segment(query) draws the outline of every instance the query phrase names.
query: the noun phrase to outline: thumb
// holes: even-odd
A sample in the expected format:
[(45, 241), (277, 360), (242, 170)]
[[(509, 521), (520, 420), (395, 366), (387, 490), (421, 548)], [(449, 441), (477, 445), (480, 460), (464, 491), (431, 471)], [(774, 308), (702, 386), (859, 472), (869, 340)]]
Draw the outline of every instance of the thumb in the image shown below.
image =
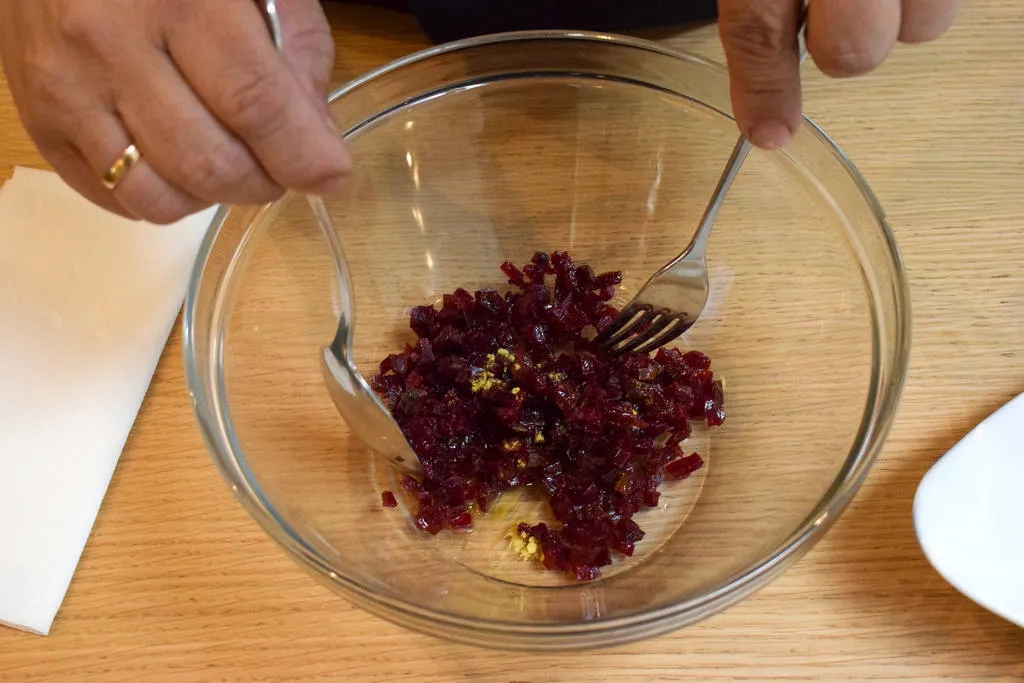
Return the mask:
[(335, 47), (329, 24), (318, 0), (275, 0), (281, 27), (284, 58), (306, 90), (319, 102), (324, 102), (331, 74), (334, 66)]
[(799, 125), (801, 112), (801, 97), (798, 31), (801, 9), (801, 0), (719, 0), (719, 28), (729, 70), (731, 95), (734, 113), (741, 132), (757, 147), (776, 150), (786, 144)]

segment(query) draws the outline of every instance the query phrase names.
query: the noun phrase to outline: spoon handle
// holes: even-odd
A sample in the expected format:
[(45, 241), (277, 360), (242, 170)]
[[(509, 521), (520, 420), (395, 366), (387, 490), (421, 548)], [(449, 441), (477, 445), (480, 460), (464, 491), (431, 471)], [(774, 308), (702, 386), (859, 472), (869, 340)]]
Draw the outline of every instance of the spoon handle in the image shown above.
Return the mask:
[(283, 32), (276, 6), (276, 0), (265, 0), (257, 3), (266, 22), (275, 44), (276, 50), (283, 51)]

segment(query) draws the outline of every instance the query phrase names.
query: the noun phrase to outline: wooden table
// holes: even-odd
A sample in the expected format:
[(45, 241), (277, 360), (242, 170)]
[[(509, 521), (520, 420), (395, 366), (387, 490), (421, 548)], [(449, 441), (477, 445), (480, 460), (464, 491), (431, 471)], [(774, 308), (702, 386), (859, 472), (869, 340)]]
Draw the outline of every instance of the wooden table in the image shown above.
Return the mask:
[[(209, 460), (192, 417), (183, 377), (179, 332), (171, 339), (50, 638), (0, 629), (0, 680), (358, 680), (363, 681), (534, 680), (825, 679), (1024, 680), (1024, 631), (979, 608), (951, 588), (926, 562), (914, 538), (910, 508), (916, 484), (931, 464), (976, 423), (1024, 387), (1024, 5), (1010, 0), (968, 0), (955, 30), (936, 45), (899, 49), (878, 73), (856, 81), (832, 82), (808, 69), (807, 108), (862, 169), (887, 211), (909, 268), (914, 307), (914, 351), (908, 387), (889, 444), (859, 496), (827, 537), (785, 575), (744, 603), (684, 632), (609, 651), (579, 655), (503, 656), (412, 634), (350, 606), (303, 574), (234, 501)], [(345, 80), (427, 44), (412, 19), (383, 11), (335, 7), (331, 12), (339, 49), (336, 79)], [(44, 166), (18, 122), (9, 91), (0, 87), (0, 179), (9, 177), (15, 165)], [(665, 39), (676, 47), (721, 58), (715, 29), (708, 27)]]

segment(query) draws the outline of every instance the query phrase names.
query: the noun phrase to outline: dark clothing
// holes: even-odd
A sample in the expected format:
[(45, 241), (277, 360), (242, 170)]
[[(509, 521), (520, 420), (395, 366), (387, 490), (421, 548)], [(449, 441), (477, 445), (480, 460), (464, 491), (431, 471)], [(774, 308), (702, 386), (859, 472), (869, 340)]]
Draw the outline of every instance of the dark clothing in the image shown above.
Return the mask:
[(443, 42), (483, 34), (520, 30), (557, 29), (620, 32), (656, 27), (663, 27), (714, 19), (717, 13), (716, 0), (370, 0), (370, 4), (385, 5), (410, 11), (416, 16), (425, 33), (433, 42)]

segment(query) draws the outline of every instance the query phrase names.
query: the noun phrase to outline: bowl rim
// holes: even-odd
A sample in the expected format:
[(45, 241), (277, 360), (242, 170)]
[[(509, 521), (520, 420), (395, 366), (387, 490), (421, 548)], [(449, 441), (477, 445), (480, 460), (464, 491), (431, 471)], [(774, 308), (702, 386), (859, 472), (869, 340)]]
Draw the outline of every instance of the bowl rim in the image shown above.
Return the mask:
[[(203, 277), (217, 237), (232, 207), (221, 204), (200, 246), (188, 285), (182, 321), (185, 372), (195, 418), (215, 464), (236, 497), (262, 528), (303, 566), (371, 612), (422, 630), (444, 626), (448, 637), (470, 643), (494, 637), (544, 638), (544, 648), (589, 646), (588, 640), (618, 631), (624, 634), (622, 638), (606, 637), (604, 644), (626, 642), (691, 624), (723, 610), (752, 594), (809, 551), (844, 511), (865, 480), (887, 439), (906, 383), (910, 357), (911, 321), (909, 288), (901, 252), (881, 206), (862, 174), (829, 135), (805, 115), (802, 122), (847, 173), (873, 214), (890, 262), (895, 325), (892, 334), (893, 361), (890, 376), (880, 377), (877, 320), (872, 340), (873, 363), (864, 417), (847, 457), (831, 485), (808, 516), (769, 554), (720, 581), (704, 594), (631, 615), (561, 623), (516, 623), (453, 614), (377, 593), (371, 585), (337, 574), (273, 507), (244, 459), (238, 443), (217, 424), (223, 422), (207, 394), (208, 388), (197, 363), (195, 331)], [(463, 39), (425, 48), (380, 66), (334, 89), (328, 99), (333, 102), (358, 88), (406, 66), (452, 52), (501, 43), (529, 41), (573, 41), (610, 43), (666, 56), (705, 67), (727, 77), (727, 69), (720, 63), (649, 40), (606, 32), (543, 30), (496, 33)], [(462, 629), (478, 637), (460, 636)], [(266, 213), (273, 205), (269, 203), (259, 210)], [(872, 303), (872, 318), (877, 307)]]

